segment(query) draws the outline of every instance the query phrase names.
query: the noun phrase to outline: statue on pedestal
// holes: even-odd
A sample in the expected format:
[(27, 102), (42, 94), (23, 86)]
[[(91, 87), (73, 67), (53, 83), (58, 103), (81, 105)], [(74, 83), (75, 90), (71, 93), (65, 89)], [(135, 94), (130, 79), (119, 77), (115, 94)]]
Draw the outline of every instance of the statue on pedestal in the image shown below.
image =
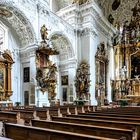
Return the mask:
[(48, 30), (45, 25), (45, 24), (41, 27), (40, 31), (41, 33), (41, 37), (44, 42), (47, 42), (44, 40), (48, 40), (48, 36), (47, 38), (48, 34), (47, 30), (48, 32)]
[(90, 81), (89, 74), (90, 76), (89, 71), (89, 67), (88, 63), (83, 61), (83, 63), (82, 61), (78, 68), (76, 74), (75, 85), (78, 98), (82, 98), (83, 100), (83, 97), (87, 97), (88, 93), (89, 94)]

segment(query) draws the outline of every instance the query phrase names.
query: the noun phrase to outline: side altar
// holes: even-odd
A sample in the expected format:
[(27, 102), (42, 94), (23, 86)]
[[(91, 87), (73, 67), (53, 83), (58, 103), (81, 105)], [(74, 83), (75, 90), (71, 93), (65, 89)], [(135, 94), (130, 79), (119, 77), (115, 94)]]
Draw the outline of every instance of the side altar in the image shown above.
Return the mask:
[(8, 100), (9, 103), (10, 97), (12, 94), (11, 83), (12, 85), (11, 81), (12, 83), (11, 78), (11, 69), (12, 65), (14, 62), (12, 58), (12, 56), (9, 50), (5, 50), (4, 52), (0, 52), (0, 103), (1, 105), (3, 101), (5, 104)]

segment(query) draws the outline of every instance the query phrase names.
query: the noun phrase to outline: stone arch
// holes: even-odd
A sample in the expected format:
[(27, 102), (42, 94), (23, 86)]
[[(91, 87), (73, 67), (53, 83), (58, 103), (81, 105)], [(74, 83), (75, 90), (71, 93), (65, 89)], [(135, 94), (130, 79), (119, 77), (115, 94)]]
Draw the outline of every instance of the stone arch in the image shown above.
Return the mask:
[[(74, 51), (72, 47), (72, 45), (70, 41), (66, 36), (67, 35), (65, 35), (60, 32), (56, 32), (52, 33), (49, 37), (51, 41), (53, 47), (59, 51), (60, 55), (60, 61), (67, 60), (74, 57)], [(65, 56), (64, 54), (65, 52)], [(61, 56), (62, 55), (64, 56)]]
[(21, 47), (29, 46), (30, 45), (34, 43), (35, 41), (36, 43), (36, 35), (32, 25), (31, 24), (30, 20), (26, 17), (24, 13), (17, 7), (16, 8), (15, 4), (9, 1), (0, 1), (0, 17), (4, 20), (8, 22), (16, 32), (18, 36), (21, 43)]
[(76, 66), (76, 61), (74, 51), (72, 45), (72, 44), (67, 36), (61, 32), (53, 32), (49, 37), (50, 40), (52, 44), (52, 47), (59, 51), (58, 61), (56, 61), (58, 66), (58, 82), (57, 93), (57, 98), (60, 99), (60, 103), (63, 104), (65, 102), (69, 103), (73, 102), (73, 100), (74, 96), (75, 96), (73, 91), (75, 91), (74, 88), (74, 81)]

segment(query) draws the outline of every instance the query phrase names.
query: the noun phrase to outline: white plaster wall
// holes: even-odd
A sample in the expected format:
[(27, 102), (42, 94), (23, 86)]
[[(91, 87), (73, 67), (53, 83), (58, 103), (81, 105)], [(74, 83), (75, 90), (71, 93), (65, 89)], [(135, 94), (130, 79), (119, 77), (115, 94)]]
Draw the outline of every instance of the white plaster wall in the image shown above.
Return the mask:
[(22, 62), (21, 65), (21, 79), (22, 83), (21, 88), (21, 92), (20, 90), (21, 96), (20, 95), (21, 98), (21, 102), (23, 106), (24, 104), (24, 93), (25, 91), (29, 91), (29, 95), (30, 93), (30, 83), (28, 82), (24, 83), (23, 80), (23, 69), (26, 67), (30, 67), (30, 61), (29, 60), (26, 62)]

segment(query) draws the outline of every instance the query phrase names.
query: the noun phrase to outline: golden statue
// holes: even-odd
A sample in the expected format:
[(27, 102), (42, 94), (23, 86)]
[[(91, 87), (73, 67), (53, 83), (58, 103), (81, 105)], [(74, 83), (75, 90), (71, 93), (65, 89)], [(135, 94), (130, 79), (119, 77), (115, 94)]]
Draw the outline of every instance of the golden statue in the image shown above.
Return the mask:
[(85, 3), (90, 1), (88, 0), (73, 0), (72, 4), (76, 3), (80, 5), (84, 4)]
[(41, 27), (40, 31), (41, 33), (41, 37), (44, 42), (45, 42), (45, 40), (49, 39), (47, 38), (48, 34), (47, 30), (48, 32), (48, 30), (45, 25), (45, 24)]

